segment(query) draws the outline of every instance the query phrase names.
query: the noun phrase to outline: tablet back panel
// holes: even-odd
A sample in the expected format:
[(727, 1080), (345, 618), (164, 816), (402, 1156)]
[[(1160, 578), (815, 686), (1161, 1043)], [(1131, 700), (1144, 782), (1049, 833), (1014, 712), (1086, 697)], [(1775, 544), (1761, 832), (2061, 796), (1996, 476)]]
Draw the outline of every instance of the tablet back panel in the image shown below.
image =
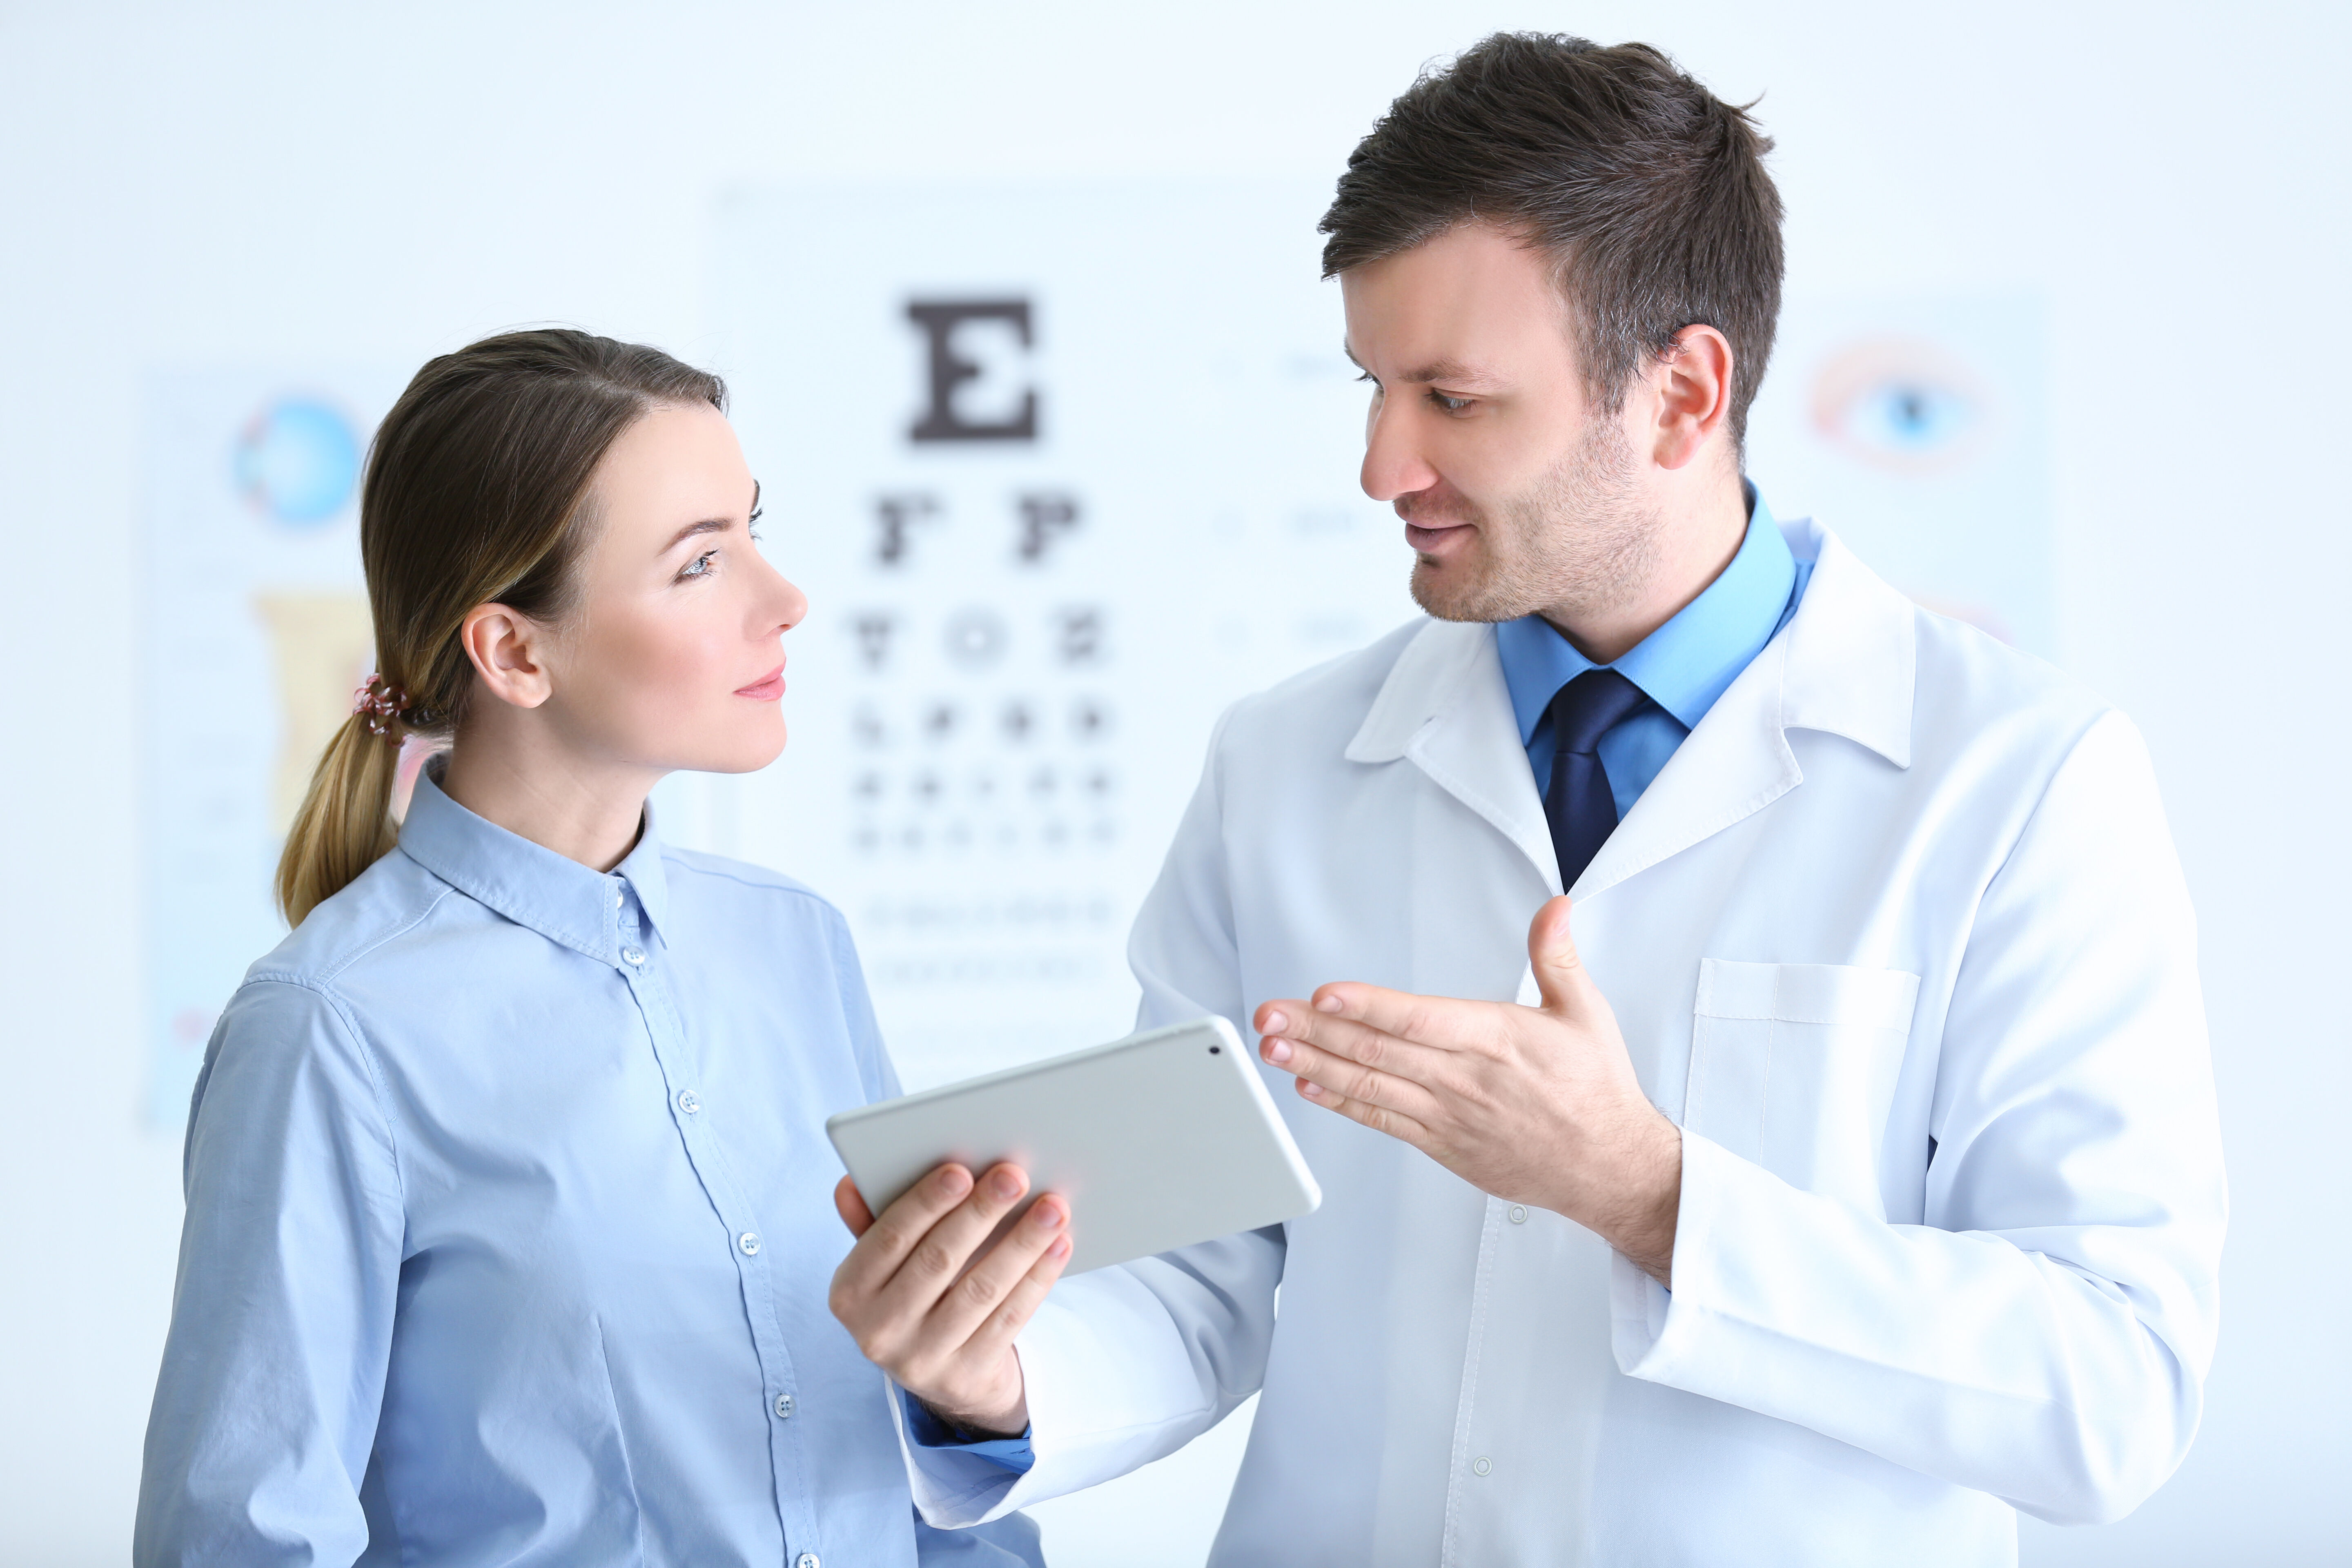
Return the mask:
[(1058, 1192), (1070, 1202), (1074, 1255), (1065, 1273), (1074, 1274), (1300, 1216), (1318, 1206), (1321, 1195), (1252, 1059), (1226, 1019), (1212, 1018), (1136, 1035), (1121, 1041), (837, 1114), (827, 1121), (827, 1131), (868, 1207), (878, 1213), (940, 1162), (953, 1159), (978, 1173), (1002, 1159), (1029, 1171), (1034, 1193)]

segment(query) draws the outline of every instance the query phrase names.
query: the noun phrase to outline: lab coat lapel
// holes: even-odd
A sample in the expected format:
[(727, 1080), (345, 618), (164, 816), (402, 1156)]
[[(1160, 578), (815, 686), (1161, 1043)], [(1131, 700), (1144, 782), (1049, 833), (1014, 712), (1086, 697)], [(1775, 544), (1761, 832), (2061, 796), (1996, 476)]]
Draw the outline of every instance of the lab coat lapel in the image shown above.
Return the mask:
[(1826, 530), (1806, 519), (1786, 524), (1792, 550), (1817, 562), (1799, 612), (1707, 711), (1576, 882), (1574, 897), (1586, 900), (1735, 825), (1804, 781), (1786, 733), (1795, 728), (1843, 734), (1902, 768), (1909, 763), (1916, 658), (1915, 611), (1909, 601), (1870, 572)]
[[(1579, 879), (1573, 895), (1587, 900), (1750, 816), (1802, 782), (1803, 774), (1785, 731), (1803, 728), (1842, 734), (1901, 767), (1909, 766), (1916, 663), (1916, 613), (1909, 601), (1868, 570), (1827, 529), (1801, 518), (1782, 524), (1794, 552), (1817, 563), (1800, 610), (1706, 713)], [(1358, 763), (1407, 759), (1521, 849), (1554, 893), (1561, 889), (1549, 831), (1510, 704), (1491, 626), (1432, 620), (1406, 645), (1344, 754)]]
[(1535, 788), (1490, 625), (1433, 620), (1404, 647), (1344, 755), (1356, 763), (1385, 763), (1407, 757), (1432, 780), (1501, 833), (1534, 863), (1553, 893), (1559, 891), (1557, 861), (1540, 797)]

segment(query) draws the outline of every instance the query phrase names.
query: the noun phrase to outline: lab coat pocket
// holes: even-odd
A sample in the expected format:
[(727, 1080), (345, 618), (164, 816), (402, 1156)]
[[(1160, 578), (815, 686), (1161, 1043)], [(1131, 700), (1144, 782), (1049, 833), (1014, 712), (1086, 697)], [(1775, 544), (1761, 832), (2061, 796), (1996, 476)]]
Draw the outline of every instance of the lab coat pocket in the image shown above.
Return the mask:
[(1750, 963), (1702, 959), (1683, 1126), (1799, 1186), (1844, 1200), (1884, 1217), (1878, 1172), (1879, 1153), (1914, 1011), (1920, 979), (1910, 973), (1837, 965)]

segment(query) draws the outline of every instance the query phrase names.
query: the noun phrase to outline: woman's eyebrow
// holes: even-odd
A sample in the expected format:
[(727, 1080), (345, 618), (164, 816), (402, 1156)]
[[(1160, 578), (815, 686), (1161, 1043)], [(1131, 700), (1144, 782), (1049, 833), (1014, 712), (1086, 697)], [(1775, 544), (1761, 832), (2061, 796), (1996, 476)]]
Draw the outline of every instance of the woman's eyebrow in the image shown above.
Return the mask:
[(688, 540), (700, 534), (726, 531), (734, 526), (734, 520), (728, 518), (709, 518), (688, 524), (672, 536), (658, 553), (666, 555)]

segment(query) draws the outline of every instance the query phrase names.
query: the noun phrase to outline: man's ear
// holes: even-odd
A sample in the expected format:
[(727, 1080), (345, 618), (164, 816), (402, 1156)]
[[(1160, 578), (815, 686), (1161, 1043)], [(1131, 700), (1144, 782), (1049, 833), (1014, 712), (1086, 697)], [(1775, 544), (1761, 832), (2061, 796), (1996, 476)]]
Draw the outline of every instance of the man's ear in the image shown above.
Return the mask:
[(481, 685), (497, 699), (518, 708), (533, 709), (544, 703), (551, 694), (552, 683), (546, 658), (550, 634), (539, 623), (499, 603), (478, 605), (461, 621), (460, 641)]
[(1693, 461), (1727, 423), (1733, 388), (1734, 359), (1728, 341), (1715, 327), (1694, 323), (1677, 333), (1675, 348), (1655, 365), (1653, 374), (1657, 395), (1653, 440), (1654, 459), (1661, 468), (1680, 469)]

